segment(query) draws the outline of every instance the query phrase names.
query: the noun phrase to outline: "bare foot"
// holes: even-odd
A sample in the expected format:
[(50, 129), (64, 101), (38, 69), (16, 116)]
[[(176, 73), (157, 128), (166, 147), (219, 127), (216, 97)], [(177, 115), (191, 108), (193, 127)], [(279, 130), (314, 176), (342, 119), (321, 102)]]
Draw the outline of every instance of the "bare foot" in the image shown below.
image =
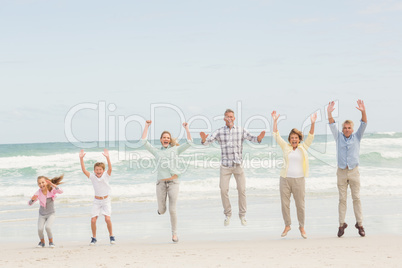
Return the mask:
[(172, 237), (172, 241), (176, 243), (179, 241), (177, 240), (179, 240), (177, 235), (173, 235)]
[(289, 226), (285, 226), (285, 228), (282, 234), (281, 233), (281, 237), (285, 237), (287, 235), (288, 231), (292, 230), (291, 229), (291, 227)]
[(304, 227), (299, 227), (300, 232), (302, 237), (305, 239), (307, 238), (307, 237)]

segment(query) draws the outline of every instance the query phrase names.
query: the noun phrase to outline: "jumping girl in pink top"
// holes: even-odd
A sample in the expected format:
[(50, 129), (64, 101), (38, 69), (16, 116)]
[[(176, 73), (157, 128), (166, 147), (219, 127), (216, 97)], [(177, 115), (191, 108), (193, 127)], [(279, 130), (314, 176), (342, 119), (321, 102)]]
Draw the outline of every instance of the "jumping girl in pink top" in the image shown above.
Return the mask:
[(50, 180), (44, 176), (39, 176), (37, 180), (38, 185), (40, 189), (34, 194), (28, 204), (31, 205), (39, 199), (40, 207), (39, 211), (38, 228), (38, 233), (40, 241), (37, 247), (45, 247), (44, 232), (44, 227), (46, 223), (46, 231), (48, 236), (49, 242), (49, 247), (55, 247), (53, 240), (53, 235), (51, 229), (55, 217), (54, 202), (55, 197), (56, 199), (56, 194), (60, 194), (64, 192), (56, 186), (62, 183), (63, 175)]

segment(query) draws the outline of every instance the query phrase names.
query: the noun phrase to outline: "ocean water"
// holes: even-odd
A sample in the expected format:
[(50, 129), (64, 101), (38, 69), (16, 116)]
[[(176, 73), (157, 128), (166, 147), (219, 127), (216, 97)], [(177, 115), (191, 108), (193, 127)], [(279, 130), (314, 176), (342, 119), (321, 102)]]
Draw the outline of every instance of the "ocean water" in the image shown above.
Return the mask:
[[(12, 224), (27, 221), (35, 222), (37, 218), (38, 203), (31, 207), (26, 204), (38, 188), (36, 178), (41, 175), (52, 177), (64, 174), (64, 184), (60, 186), (64, 191), (56, 200), (56, 210), (60, 217), (76, 217), (89, 215), (94, 192), (91, 183), (81, 171), (78, 153), (82, 149), (71, 143), (42, 143), (38, 144), (20, 144), (0, 145), (0, 223)], [(362, 198), (370, 199), (400, 197), (402, 193), (402, 133), (366, 133), (361, 143), (360, 164)], [(149, 207), (155, 203), (155, 186), (156, 178), (154, 157), (142, 147), (136, 148), (114, 144), (108, 147), (113, 168), (111, 180), (113, 206), (126, 210), (131, 207)], [(220, 150), (218, 145), (202, 146), (196, 138), (193, 145), (181, 155), (179, 168), (184, 172), (180, 178), (180, 202), (203, 202), (207, 200), (220, 202), (219, 179)], [(247, 184), (247, 195), (251, 200), (260, 198), (277, 203), (279, 199), (278, 185), (280, 169), (283, 163), (281, 150), (270, 137), (266, 137), (261, 145), (245, 142), (243, 152)], [(317, 135), (309, 151), (310, 175), (306, 180), (306, 198), (320, 199), (337, 197), (336, 174), (336, 158), (335, 143), (332, 136)], [(92, 171), (94, 162), (106, 160), (102, 154), (103, 148), (86, 149), (85, 163), (88, 171)], [(230, 195), (236, 195), (235, 181), (232, 177)], [(160, 147), (159, 141), (154, 141), (155, 146)]]

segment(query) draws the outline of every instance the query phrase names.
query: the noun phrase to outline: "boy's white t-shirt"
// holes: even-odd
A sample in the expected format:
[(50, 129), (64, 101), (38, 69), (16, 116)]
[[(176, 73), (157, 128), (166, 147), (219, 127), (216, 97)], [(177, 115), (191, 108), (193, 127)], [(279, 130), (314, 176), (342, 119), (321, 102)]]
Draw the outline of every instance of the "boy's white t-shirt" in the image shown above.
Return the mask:
[(89, 179), (90, 179), (93, 185), (95, 193), (95, 196), (101, 196), (101, 197), (110, 195), (111, 190), (111, 186), (110, 188), (109, 181), (110, 177), (106, 171), (105, 171), (99, 179), (94, 173), (90, 173)]

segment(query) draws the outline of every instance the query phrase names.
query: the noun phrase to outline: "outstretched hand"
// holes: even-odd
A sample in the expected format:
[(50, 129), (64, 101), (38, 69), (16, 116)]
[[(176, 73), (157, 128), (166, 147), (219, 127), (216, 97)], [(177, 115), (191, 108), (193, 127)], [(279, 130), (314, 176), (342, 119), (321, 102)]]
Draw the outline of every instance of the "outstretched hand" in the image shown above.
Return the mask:
[(363, 100), (358, 99), (360, 100), (357, 101), (358, 107), (356, 107), (359, 111), (364, 112), (365, 110), (365, 106)]
[(200, 136), (202, 140), (202, 142), (205, 142), (208, 136), (208, 135), (203, 132), (200, 132)]
[(265, 135), (265, 131), (262, 131), (257, 138), (258, 142), (261, 142)]
[(327, 109), (328, 114), (331, 114), (335, 109), (334, 105), (335, 107), (335, 102), (333, 101), (331, 102), (329, 102)]
[(79, 154), (80, 159), (81, 158), (85, 158), (83, 157), (87, 154), (86, 153), (85, 154), (83, 149), (82, 149)]
[(152, 121), (150, 120), (146, 120), (146, 125), (149, 127), (152, 123)]
[(271, 113), (271, 115), (274, 121), (277, 121), (280, 116), (280, 114), (277, 114), (275, 110)]
[(317, 118), (317, 112), (316, 112), (310, 116), (311, 122), (313, 124), (316, 122)]
[(184, 128), (187, 128), (188, 127), (188, 123), (186, 122), (185, 122), (182, 124)]
[(105, 147), (103, 154), (106, 158), (109, 158), (109, 153), (107, 149)]

